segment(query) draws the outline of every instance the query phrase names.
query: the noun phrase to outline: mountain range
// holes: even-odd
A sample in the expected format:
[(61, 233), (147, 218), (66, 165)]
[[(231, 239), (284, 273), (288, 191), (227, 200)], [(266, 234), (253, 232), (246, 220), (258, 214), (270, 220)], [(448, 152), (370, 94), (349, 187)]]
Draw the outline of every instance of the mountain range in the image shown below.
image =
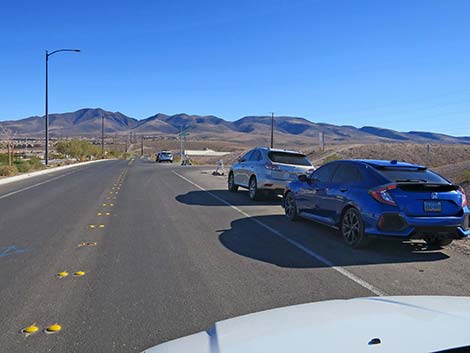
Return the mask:
[[(271, 122), (271, 116), (246, 116), (235, 121), (228, 121), (212, 115), (204, 116), (183, 114), (169, 115), (160, 113), (141, 120), (130, 117), (118, 112), (112, 112), (97, 108), (85, 108), (74, 112), (49, 115), (50, 136), (81, 136), (88, 137), (99, 136), (101, 129), (101, 120), (104, 116), (105, 128), (105, 133), (121, 134), (132, 133), (148, 135), (176, 135), (183, 129), (196, 138), (202, 139), (207, 138), (225, 140), (245, 140), (247, 136), (254, 137), (259, 136), (265, 138), (270, 134)], [(470, 144), (470, 137), (456, 137), (444, 134), (420, 131), (401, 132), (389, 129), (369, 126), (358, 128), (351, 126), (342, 126), (324, 123), (316, 123), (300, 117), (276, 116), (274, 122), (274, 129), (277, 136), (282, 136), (294, 141), (318, 139), (319, 132), (323, 132), (326, 140), (339, 143), (354, 142), (398, 142), (421, 143), (451, 143)], [(31, 137), (42, 136), (44, 129), (44, 116), (33, 116), (22, 119), (0, 122), (2, 126), (14, 132), (19, 136)]]

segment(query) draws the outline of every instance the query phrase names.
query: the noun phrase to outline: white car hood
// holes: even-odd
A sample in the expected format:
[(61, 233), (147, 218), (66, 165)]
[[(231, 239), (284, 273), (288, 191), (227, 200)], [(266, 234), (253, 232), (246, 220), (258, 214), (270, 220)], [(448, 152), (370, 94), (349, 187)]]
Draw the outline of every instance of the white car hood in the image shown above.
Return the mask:
[[(242, 353), (267, 352), (271, 353), (284, 352), (302, 353), (327, 352), (430, 352), (470, 345), (470, 297), (405, 296), (400, 297), (376, 297), (345, 300), (335, 300), (299, 305), (264, 311), (218, 322), (212, 326), (209, 330), (164, 343), (146, 350), (145, 353)], [(380, 339), (380, 344), (368, 344), (374, 338)]]

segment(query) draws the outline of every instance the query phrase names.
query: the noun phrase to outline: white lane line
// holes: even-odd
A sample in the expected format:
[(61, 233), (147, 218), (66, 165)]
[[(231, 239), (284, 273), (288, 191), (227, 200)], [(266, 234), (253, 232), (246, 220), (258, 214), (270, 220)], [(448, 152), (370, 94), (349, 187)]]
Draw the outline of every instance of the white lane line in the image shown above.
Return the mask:
[(174, 174), (201, 190), (207, 193), (214, 198), (225, 204), (269, 231), (275, 235), (299, 249), (315, 259), (336, 271), (363, 287), (370, 291), (378, 296), (387, 296), (386, 293), (340, 266), (336, 266), (329, 260), (298, 242), (290, 238), (279, 231), (252, 216), (218, 196), (202, 187), (194, 182), (173, 170)]
[(0, 199), (6, 198), (13, 195), (23, 192), (36, 187), (53, 181), (64, 177), (70, 175), (74, 174), (80, 171), (83, 171), (90, 168), (89, 166), (88, 168), (84, 168), (76, 170), (75, 171), (60, 175), (46, 180), (29, 186), (4, 194), (0, 196)]

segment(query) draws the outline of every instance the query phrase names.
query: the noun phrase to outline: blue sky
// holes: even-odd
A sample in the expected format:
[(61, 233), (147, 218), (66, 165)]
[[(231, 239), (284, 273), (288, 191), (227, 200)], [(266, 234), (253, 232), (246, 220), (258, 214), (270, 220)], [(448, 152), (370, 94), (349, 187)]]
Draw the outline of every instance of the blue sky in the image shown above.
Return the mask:
[(60, 53), (50, 58), (50, 112), (72, 111), (85, 107), (100, 107), (141, 119), (159, 112), (168, 113), (212, 114), (231, 120), (247, 115), (265, 115), (272, 111), (279, 115), (301, 116), (313, 121), (356, 126), (372, 125), (405, 131), (414, 130), (434, 131), (457, 135), (470, 135), (470, 36), (470, 1), (359, 1), (254, 0), (212, 1), (28, 1), (5, 1), (0, 12), (0, 121), (44, 114), (44, 51), (60, 48), (81, 48), (81, 53)]

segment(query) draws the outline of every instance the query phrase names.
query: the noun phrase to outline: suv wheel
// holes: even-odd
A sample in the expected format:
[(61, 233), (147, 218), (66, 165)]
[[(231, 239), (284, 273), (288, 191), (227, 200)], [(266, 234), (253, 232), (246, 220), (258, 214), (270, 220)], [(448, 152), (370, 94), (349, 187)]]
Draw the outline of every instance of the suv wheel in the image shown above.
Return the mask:
[(350, 246), (354, 248), (362, 248), (367, 246), (369, 242), (369, 238), (367, 236), (364, 231), (364, 225), (361, 214), (357, 209), (353, 208), (348, 208), (344, 214), (341, 220), (341, 233), (345, 242)]
[(255, 200), (259, 200), (260, 198), (260, 192), (257, 187), (257, 181), (255, 176), (252, 176), (249, 181), (249, 195), (250, 199)]
[(286, 216), (289, 221), (295, 221), (299, 219), (298, 211), (297, 207), (296, 202), (291, 192), (289, 192), (285, 197), (284, 204), (284, 208)]
[(235, 184), (234, 180), (234, 176), (233, 172), (230, 172), (228, 178), (228, 191), (233, 192), (237, 192), (238, 190), (238, 185)]

